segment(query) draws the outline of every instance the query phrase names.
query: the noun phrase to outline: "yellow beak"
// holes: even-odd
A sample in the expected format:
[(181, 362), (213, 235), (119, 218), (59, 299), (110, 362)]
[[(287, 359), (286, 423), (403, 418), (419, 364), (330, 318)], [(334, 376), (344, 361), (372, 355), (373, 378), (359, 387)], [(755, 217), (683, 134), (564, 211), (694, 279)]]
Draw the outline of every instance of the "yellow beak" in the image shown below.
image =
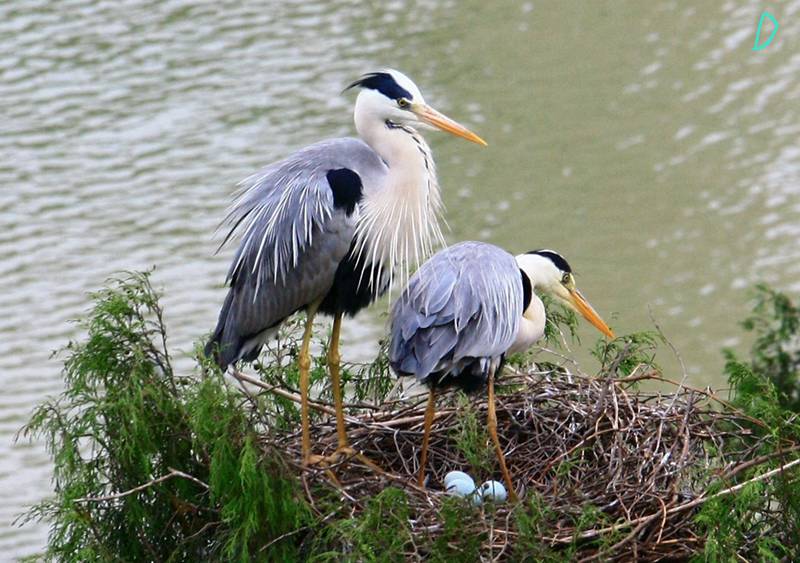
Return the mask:
[(439, 129), (483, 146), (487, 146), (487, 143), (480, 137), (455, 121), (434, 109), (426, 104), (419, 103), (413, 105), (411, 109), (421, 120)]
[(569, 299), (571, 303), (580, 314), (607, 337), (613, 339), (615, 335), (589, 303), (577, 289), (569, 289)]

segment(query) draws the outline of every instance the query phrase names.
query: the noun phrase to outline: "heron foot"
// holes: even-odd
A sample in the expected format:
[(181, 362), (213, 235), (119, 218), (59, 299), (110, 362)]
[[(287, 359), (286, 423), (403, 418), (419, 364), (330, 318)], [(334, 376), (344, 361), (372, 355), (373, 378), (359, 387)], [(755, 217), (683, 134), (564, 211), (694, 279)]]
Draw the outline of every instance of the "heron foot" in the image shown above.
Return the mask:
[(304, 466), (317, 466), (328, 469), (352, 459), (357, 460), (379, 475), (386, 475), (386, 472), (380, 468), (380, 466), (361, 453), (350, 446), (340, 446), (331, 454), (326, 456), (318, 455), (311, 455), (306, 462)]

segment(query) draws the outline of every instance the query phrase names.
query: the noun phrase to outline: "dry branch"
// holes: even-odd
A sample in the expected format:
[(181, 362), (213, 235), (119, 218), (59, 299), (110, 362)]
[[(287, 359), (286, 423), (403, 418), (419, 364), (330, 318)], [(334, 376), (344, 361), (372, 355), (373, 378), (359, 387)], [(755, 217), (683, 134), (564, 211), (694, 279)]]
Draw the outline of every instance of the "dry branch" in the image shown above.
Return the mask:
[(169, 473), (157, 478), (151, 480), (138, 486), (122, 492), (108, 495), (92, 497), (84, 497), (78, 498), (73, 502), (99, 502), (112, 500), (116, 500), (147, 489), (157, 484), (176, 477), (187, 479), (207, 489), (210, 487), (207, 484), (193, 476), (181, 471), (169, 467)]

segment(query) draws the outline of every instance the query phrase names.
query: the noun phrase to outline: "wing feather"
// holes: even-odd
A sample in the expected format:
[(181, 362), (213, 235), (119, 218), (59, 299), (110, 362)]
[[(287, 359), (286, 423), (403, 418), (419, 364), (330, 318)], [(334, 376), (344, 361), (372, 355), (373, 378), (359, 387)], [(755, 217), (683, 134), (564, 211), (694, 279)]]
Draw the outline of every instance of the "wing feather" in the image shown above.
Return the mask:
[(508, 350), (516, 336), (522, 312), (523, 292), (518, 267), (513, 256), (498, 247), (484, 243), (468, 242), (458, 244), (441, 251), (423, 265), (413, 277), (393, 308), (391, 324), (390, 362), (396, 371), (414, 375), (422, 381), (435, 371), (452, 369), (469, 359), (498, 358)]
[(257, 352), (268, 330), (296, 311), (324, 297), (332, 286), (339, 264), (346, 256), (352, 244), (359, 208), (348, 210), (334, 205), (334, 196), (326, 174), (331, 170), (346, 168), (356, 173), (364, 185), (379, 186), (386, 167), (374, 151), (358, 139), (334, 139), (306, 147), (284, 160), (269, 166), (243, 182), (238, 196), (223, 224), (230, 227), (222, 245), (238, 235), (240, 242), (227, 276), (230, 288), (208, 348), (219, 347), (219, 362), (221, 367)]
[(289, 271), (297, 266), (304, 250), (312, 244), (315, 234), (324, 230), (334, 211), (333, 195), (326, 177), (328, 170), (340, 168), (349, 168), (358, 174), (364, 183), (379, 181), (375, 176), (384, 173), (385, 166), (374, 151), (358, 139), (344, 138), (325, 141), (305, 147), (283, 160), (268, 166), (241, 182), (238, 194), (223, 223), (229, 228), (221, 247), (238, 235), (241, 240), (228, 274), (229, 283), (240, 272), (248, 272), (252, 281), (258, 288), (268, 281), (277, 282), (285, 279)]

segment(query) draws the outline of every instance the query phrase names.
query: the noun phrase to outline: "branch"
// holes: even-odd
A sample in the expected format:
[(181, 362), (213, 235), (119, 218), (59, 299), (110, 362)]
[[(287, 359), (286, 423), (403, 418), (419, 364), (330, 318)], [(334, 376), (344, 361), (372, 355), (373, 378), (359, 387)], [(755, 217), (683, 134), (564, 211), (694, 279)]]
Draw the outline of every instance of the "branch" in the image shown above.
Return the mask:
[(169, 467), (170, 472), (160, 477), (156, 478), (141, 485), (120, 493), (109, 495), (94, 497), (83, 497), (75, 499), (74, 502), (100, 502), (122, 498), (141, 491), (159, 483), (163, 482), (175, 477), (179, 477), (187, 479), (201, 486), (206, 489), (210, 489), (208, 485), (195, 477), (184, 472)]
[[(266, 391), (274, 393), (296, 402), (300, 402), (300, 396), (296, 393), (294, 393), (276, 385), (268, 385), (253, 377), (245, 374), (238, 369), (234, 369), (233, 374), (236, 378), (258, 386)], [(342, 407), (375, 411), (379, 411), (383, 410), (385, 404), (378, 406), (364, 402), (348, 403), (344, 402)], [(313, 408), (321, 410), (324, 407), (332, 407), (332, 403), (326, 403), (318, 400), (314, 402), (308, 401)]]
[[(233, 377), (240, 381), (248, 383), (258, 387), (266, 391), (285, 398), (297, 403), (301, 403), (301, 398), (298, 394), (293, 393), (274, 385), (269, 385), (260, 380), (245, 374), (235, 369), (232, 372)], [(308, 401), (309, 406), (314, 409), (332, 416), (336, 415), (335, 410), (310, 399)]]
[[(235, 369), (232, 373), (236, 379), (256, 386), (266, 391), (288, 399), (299, 404), (301, 403), (301, 397), (280, 387), (267, 384), (260, 380), (256, 379)], [(403, 418), (391, 419), (383, 422), (375, 421), (365, 422), (364, 420), (345, 414), (345, 420), (350, 423), (373, 428), (384, 429), (405, 425), (411, 422), (424, 421), (424, 414), (416, 415)], [(335, 410), (324, 404), (308, 399), (309, 407), (334, 417), (336, 415)], [(452, 412), (452, 409), (444, 409), (435, 413), (436, 418), (446, 413)]]

